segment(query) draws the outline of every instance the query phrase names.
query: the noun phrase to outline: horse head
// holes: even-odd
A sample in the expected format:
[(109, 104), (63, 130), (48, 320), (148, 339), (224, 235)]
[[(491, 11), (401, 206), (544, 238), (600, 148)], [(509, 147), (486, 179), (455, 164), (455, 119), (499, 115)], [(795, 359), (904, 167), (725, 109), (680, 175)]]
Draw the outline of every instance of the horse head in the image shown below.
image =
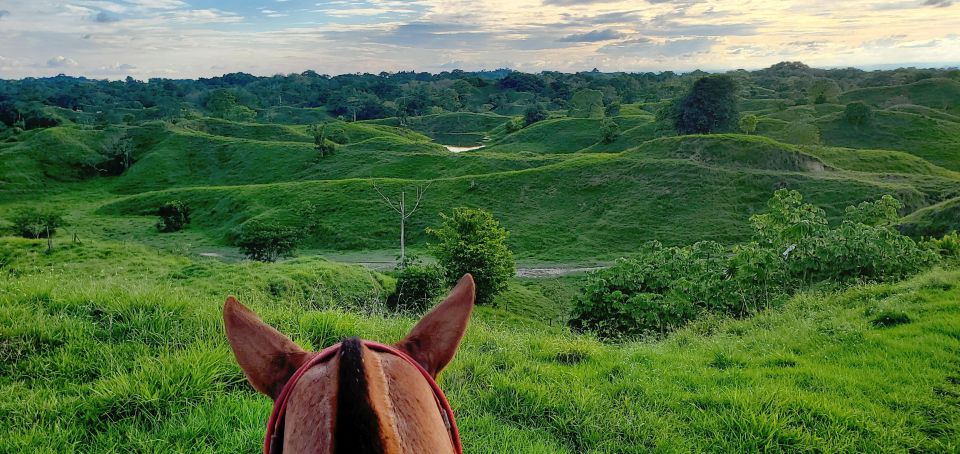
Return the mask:
[(320, 352), (306, 352), (232, 297), (228, 298), (224, 307), (224, 319), (227, 337), (237, 361), (253, 387), (274, 400), (274, 409), (268, 425), (264, 449), (265, 453), (429, 453), (460, 452), (460, 440), (450, 407), (435, 381), (438, 374), (452, 359), (465, 332), (475, 299), (475, 285), (472, 277), (467, 273), (444, 301), (422, 318), (402, 340), (391, 346), (355, 338), (347, 339)]

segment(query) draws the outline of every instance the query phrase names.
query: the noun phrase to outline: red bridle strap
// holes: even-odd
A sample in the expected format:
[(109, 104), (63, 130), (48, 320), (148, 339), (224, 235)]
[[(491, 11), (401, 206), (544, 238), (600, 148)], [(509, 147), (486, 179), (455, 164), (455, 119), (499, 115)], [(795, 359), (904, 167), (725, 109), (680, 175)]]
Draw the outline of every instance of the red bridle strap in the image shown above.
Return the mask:
[[(339, 351), (341, 343), (337, 343), (323, 350), (299, 368), (285, 385), (277, 398), (268, 422), (264, 443), (264, 454), (278, 454), (282, 453), (284, 420), (288, 400), (294, 386), (299, 380), (310, 368), (331, 358)], [(372, 350), (378, 352), (391, 354), (399, 357), (415, 367), (432, 388), (434, 396), (445, 422), (456, 454), (462, 454), (462, 447), (452, 408), (439, 386), (430, 374), (417, 362), (407, 354), (391, 346), (371, 341), (362, 340), (363, 345)]]

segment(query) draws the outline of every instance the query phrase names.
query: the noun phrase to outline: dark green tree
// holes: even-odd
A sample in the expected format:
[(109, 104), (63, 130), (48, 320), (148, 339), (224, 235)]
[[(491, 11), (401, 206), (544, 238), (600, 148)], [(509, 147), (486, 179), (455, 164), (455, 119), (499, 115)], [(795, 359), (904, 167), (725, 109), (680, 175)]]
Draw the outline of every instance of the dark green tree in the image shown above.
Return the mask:
[(491, 304), (495, 296), (506, 288), (507, 282), (515, 274), (515, 264), (513, 256), (506, 243), (508, 233), (493, 216), (490, 212), (480, 209), (461, 207), (454, 209), (451, 215), (441, 214), (442, 223), (439, 228), (426, 230), (439, 241), (431, 247), (439, 263), (445, 270), (448, 281), (453, 283), (466, 273), (471, 273), (476, 283), (476, 304)]
[(873, 115), (872, 109), (865, 103), (860, 101), (848, 103), (844, 111), (843, 116), (844, 121), (852, 125), (861, 126), (869, 124)]
[(270, 262), (276, 261), (278, 258), (291, 256), (299, 245), (300, 235), (297, 229), (274, 222), (252, 220), (246, 222), (240, 227), (236, 244), (245, 255), (250, 259), (259, 261)]
[(548, 119), (549, 113), (545, 107), (541, 104), (538, 104), (527, 107), (524, 113), (524, 121), (526, 127), (534, 123)]
[(674, 121), (675, 130), (680, 134), (704, 134), (733, 131), (738, 127), (737, 84), (732, 77), (725, 75), (712, 75), (700, 79), (696, 81), (688, 94), (680, 100), (676, 107)]
[(167, 202), (160, 206), (157, 213), (160, 218), (155, 227), (161, 232), (175, 232), (181, 230), (184, 226), (190, 222), (190, 216), (191, 210), (185, 202), (178, 200), (173, 200)]

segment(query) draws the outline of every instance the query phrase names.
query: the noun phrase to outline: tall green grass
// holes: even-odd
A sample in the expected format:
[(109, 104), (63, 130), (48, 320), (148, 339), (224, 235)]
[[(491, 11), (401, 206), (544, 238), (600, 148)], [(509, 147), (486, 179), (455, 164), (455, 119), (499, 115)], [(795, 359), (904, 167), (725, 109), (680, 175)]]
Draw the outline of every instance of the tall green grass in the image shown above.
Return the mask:
[[(940, 270), (897, 284), (859, 286), (841, 293), (809, 292), (747, 320), (710, 319), (697, 322), (662, 341), (606, 345), (516, 314), (526, 302), (519, 296), (504, 309), (479, 308), (454, 363), (439, 379), (457, 414), (466, 452), (815, 451), (954, 451), (960, 448), (960, 305), (960, 272)], [(271, 403), (254, 392), (246, 383), (225, 342), (219, 313), (225, 294), (232, 293), (302, 345), (315, 350), (352, 334), (384, 341), (397, 341), (415, 320), (370, 310), (376, 299), (359, 298), (360, 305), (317, 305), (299, 291), (276, 294), (272, 280), (288, 278), (340, 291), (344, 296), (376, 294), (391, 284), (365, 270), (315, 261), (257, 265), (197, 261), (129, 246), (102, 243), (62, 247), (51, 255), (42, 254), (43, 244), (25, 240), (1, 240), (4, 264), (0, 275), (0, 452), (192, 452), (257, 451)]]

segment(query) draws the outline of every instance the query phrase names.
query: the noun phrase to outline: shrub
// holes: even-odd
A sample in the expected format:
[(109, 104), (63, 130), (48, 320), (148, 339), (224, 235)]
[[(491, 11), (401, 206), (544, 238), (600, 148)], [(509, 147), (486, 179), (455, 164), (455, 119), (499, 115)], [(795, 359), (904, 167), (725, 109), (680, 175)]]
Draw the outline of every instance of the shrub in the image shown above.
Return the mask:
[(524, 125), (528, 126), (534, 123), (547, 119), (550, 114), (542, 104), (537, 104), (527, 107), (524, 113)]
[(856, 101), (846, 105), (843, 115), (843, 120), (852, 125), (860, 126), (868, 124), (871, 120), (873, 115), (872, 109), (866, 104), (860, 101)]
[(25, 238), (31, 238), (35, 239), (51, 237), (55, 235), (58, 228), (64, 225), (62, 214), (58, 211), (50, 209), (35, 209), (32, 208), (20, 210), (14, 213), (11, 219), (14, 231), (16, 234)]
[(514, 118), (507, 122), (505, 126), (507, 133), (513, 133), (518, 131), (523, 128), (523, 121), (519, 118)]
[(300, 239), (299, 233), (295, 228), (275, 223), (264, 222), (255, 220), (251, 220), (242, 225), (238, 233), (237, 245), (240, 249), (249, 259), (267, 262), (273, 262), (279, 258), (291, 256), (297, 247)]
[(611, 120), (605, 119), (601, 121), (601, 142), (605, 144), (609, 144), (614, 142), (620, 137), (621, 133), (620, 129), (618, 124)]
[(701, 242), (690, 246), (665, 248), (658, 243), (650, 243), (631, 260), (620, 259), (614, 267), (592, 273), (574, 304), (570, 325), (577, 330), (594, 332), (603, 339), (617, 339), (634, 336), (666, 333), (705, 313), (743, 316), (764, 308), (805, 286), (820, 282), (847, 282), (900, 279), (935, 264), (944, 255), (960, 249), (960, 241), (955, 237), (929, 241), (922, 246), (895, 230), (900, 202), (890, 196), (849, 207), (839, 225), (830, 227), (822, 210), (804, 202), (797, 191), (779, 190), (772, 196), (766, 212), (750, 217), (755, 230), (755, 241), (728, 247), (712, 242)]
[(442, 223), (439, 229), (427, 229), (439, 242), (431, 247), (439, 263), (444, 268), (448, 282), (453, 283), (465, 273), (471, 273), (476, 283), (476, 304), (490, 304), (496, 295), (506, 288), (507, 280), (514, 276), (515, 270), (513, 255), (506, 245), (508, 233), (490, 213), (484, 210), (461, 207), (454, 209), (452, 215), (441, 214)]
[(751, 114), (742, 117), (739, 122), (739, 128), (743, 133), (748, 134), (753, 134), (756, 130), (758, 123), (758, 116)]
[(388, 297), (387, 305), (392, 310), (402, 312), (421, 312), (429, 308), (434, 300), (441, 294), (446, 282), (444, 271), (439, 265), (424, 265), (413, 259), (408, 259), (399, 271), (395, 292)]
[(712, 75), (697, 80), (687, 95), (679, 101), (674, 112), (674, 126), (679, 134), (704, 134), (733, 131), (738, 125), (737, 101), (736, 97), (737, 87), (736, 81), (732, 77), (725, 75)]
[(158, 210), (158, 215), (160, 218), (155, 227), (161, 232), (173, 232), (180, 231), (184, 226), (190, 222), (190, 216), (191, 210), (185, 202), (178, 200), (174, 200), (164, 203)]

